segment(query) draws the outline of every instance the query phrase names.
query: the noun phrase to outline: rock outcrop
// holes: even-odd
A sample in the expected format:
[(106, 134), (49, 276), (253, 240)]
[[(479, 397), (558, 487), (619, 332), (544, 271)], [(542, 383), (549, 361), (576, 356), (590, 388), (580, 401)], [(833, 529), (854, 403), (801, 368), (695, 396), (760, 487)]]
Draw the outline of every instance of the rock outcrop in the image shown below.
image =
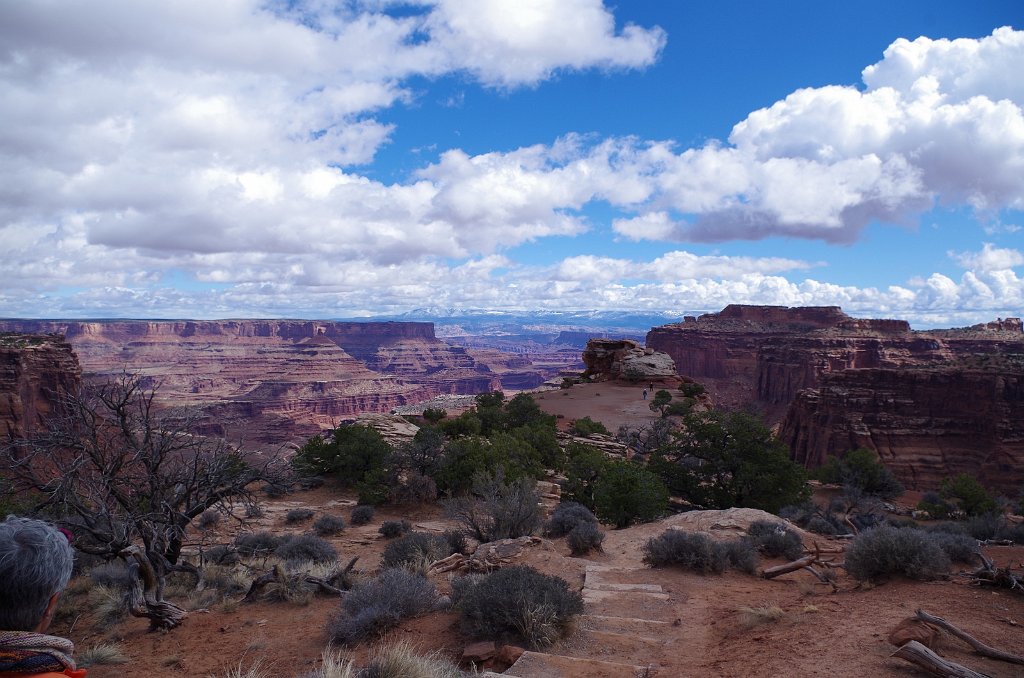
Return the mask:
[(624, 379), (638, 381), (676, 377), (676, 367), (669, 354), (640, 347), (637, 342), (626, 339), (590, 339), (583, 353), (583, 361), (586, 366), (585, 376), (606, 379)]
[(57, 336), (10, 334), (0, 334), (0, 437), (23, 437), (33, 432), (40, 423), (40, 419), (52, 411), (57, 401), (63, 394), (74, 392), (80, 385), (81, 369), (69, 343)]
[(904, 483), (913, 488), (935, 487), (948, 473), (968, 472), (983, 478), (997, 487), (1018, 488), (1024, 479), (1021, 452), (1024, 430), (1019, 387), (1024, 357), (1024, 329), (1020, 320), (1012, 317), (961, 329), (914, 331), (902, 320), (851, 319), (837, 307), (788, 308), (784, 307), (730, 306), (719, 313), (685, 318), (684, 322), (650, 330), (647, 346), (671, 354), (681, 374), (703, 382), (722, 406), (754, 405), (764, 411), (771, 422), (783, 421), (779, 434), (791, 447), (794, 458), (814, 468), (827, 456), (863, 446), (876, 450)]
[(1024, 480), (1024, 369), (989, 371), (956, 368), (934, 369), (857, 369), (824, 375), (818, 388), (800, 392), (780, 425), (780, 438), (789, 445), (794, 459), (812, 468), (820, 465), (827, 457), (860, 447), (871, 448), (906, 486), (913, 489), (936, 489), (944, 479), (963, 472), (975, 476), (986, 486), (1016, 497)]
[(280, 320), (171, 321), (110, 321), (100, 322), (9, 320), (0, 322), (0, 330), (62, 333), (74, 348), (87, 375), (102, 377), (125, 369), (142, 374), (158, 385), (162, 402), (199, 408), (206, 414), (201, 432), (270, 445), (297, 441), (362, 412), (382, 412), (444, 394), (471, 394), (540, 383), (543, 379), (522, 355), (496, 361), (495, 370), (462, 347), (452, 346), (435, 338), (431, 322), (347, 322)]

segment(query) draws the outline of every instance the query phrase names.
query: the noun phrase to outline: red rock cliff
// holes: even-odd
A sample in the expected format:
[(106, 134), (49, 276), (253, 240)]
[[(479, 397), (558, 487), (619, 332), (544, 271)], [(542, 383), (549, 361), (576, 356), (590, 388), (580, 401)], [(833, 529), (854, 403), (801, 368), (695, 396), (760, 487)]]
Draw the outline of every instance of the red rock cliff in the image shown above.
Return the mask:
[(76, 390), (80, 384), (81, 370), (70, 344), (58, 336), (2, 334), (0, 338), (0, 436), (22, 437), (36, 428), (41, 417), (45, 417), (52, 409), (56, 399), (62, 394)]
[(828, 455), (838, 455), (858, 447), (872, 448), (906, 486), (913, 489), (936, 489), (943, 479), (964, 472), (978, 477), (985, 485), (1014, 497), (1024, 481), (1024, 369), (986, 370), (933, 367), (929, 369), (858, 369), (824, 375), (818, 388), (800, 392), (781, 424), (779, 437), (791, 447), (793, 458), (809, 467), (819, 466)]

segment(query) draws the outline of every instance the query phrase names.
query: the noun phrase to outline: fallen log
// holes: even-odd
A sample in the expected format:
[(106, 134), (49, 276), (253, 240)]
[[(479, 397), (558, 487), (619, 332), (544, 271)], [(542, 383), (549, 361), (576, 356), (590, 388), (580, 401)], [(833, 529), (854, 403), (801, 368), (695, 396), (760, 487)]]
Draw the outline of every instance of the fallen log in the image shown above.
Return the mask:
[(895, 651), (891, 656), (907, 661), (918, 666), (928, 672), (944, 678), (993, 678), (987, 674), (977, 672), (969, 668), (944, 659), (917, 641), (911, 640)]
[(1017, 664), (1024, 664), (1024, 657), (1019, 656), (987, 645), (978, 640), (942, 618), (930, 614), (918, 608), (916, 612), (916, 619), (940, 628), (970, 645), (977, 654), (990, 658)]

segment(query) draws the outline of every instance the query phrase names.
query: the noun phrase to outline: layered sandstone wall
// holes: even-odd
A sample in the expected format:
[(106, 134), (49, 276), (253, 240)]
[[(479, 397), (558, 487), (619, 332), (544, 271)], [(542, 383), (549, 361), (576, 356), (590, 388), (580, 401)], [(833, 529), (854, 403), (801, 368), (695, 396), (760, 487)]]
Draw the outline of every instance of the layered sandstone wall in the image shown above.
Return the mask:
[(780, 426), (779, 437), (790, 446), (794, 460), (813, 468), (820, 465), (828, 455), (838, 455), (861, 446), (874, 450), (903, 483), (913, 489), (936, 489), (944, 478), (965, 472), (977, 477), (986, 485), (1015, 497), (1024, 479), (1024, 371), (989, 371), (939, 368), (931, 369), (858, 369), (824, 375), (820, 387), (800, 392)]
[(80, 385), (81, 369), (69, 343), (57, 336), (0, 334), (0, 437), (23, 437), (37, 428), (41, 418), (50, 413), (61, 395), (76, 391)]
[(0, 320), (0, 330), (63, 332), (79, 356), (85, 373), (97, 379), (126, 370), (138, 373), (158, 385), (161, 402), (200, 409), (206, 416), (209, 432), (220, 430), (243, 434), (247, 440), (270, 444), (298, 440), (363, 411), (386, 412), (399, 406), (445, 394), (473, 394), (543, 381), (528, 365), (501, 365), (497, 374), (462, 347), (453, 347), (435, 338), (432, 322), (350, 322), (275, 320), (175, 321), (62, 321)]

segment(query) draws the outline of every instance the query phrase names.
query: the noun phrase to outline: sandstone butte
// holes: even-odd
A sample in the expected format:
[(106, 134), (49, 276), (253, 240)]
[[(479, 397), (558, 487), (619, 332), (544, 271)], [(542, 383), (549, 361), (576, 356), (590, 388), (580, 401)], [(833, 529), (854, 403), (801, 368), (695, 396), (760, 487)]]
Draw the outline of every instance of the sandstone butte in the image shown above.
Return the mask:
[(943, 479), (961, 472), (971, 473), (987, 485), (1015, 497), (1024, 482), (1024, 333), (1020, 319), (1009, 318), (961, 329), (913, 331), (904, 320), (853, 319), (836, 307), (728, 306), (720, 312), (685, 318), (684, 322), (651, 329), (647, 336), (647, 348), (670, 354), (680, 375), (705, 383), (721, 407), (755, 406), (779, 427), (779, 437), (790, 447), (793, 458), (811, 468), (820, 465), (829, 454), (838, 454), (862, 446), (875, 450), (886, 465), (911, 489), (935, 489)]
[(288, 442), (301, 442), (313, 434), (362, 412), (381, 412), (444, 394), (473, 394), (499, 389), (522, 389), (536, 387), (551, 375), (532, 365), (526, 357), (490, 351), (473, 352), (436, 339), (432, 322), (345, 322), (281, 320), (165, 321), (84, 321), (0, 320), (0, 331), (62, 335), (73, 348), (86, 378), (100, 378), (126, 370), (141, 374), (159, 386), (159, 395), (163, 404), (199, 408), (205, 415), (200, 433), (223, 436), (250, 444), (273, 446)]

